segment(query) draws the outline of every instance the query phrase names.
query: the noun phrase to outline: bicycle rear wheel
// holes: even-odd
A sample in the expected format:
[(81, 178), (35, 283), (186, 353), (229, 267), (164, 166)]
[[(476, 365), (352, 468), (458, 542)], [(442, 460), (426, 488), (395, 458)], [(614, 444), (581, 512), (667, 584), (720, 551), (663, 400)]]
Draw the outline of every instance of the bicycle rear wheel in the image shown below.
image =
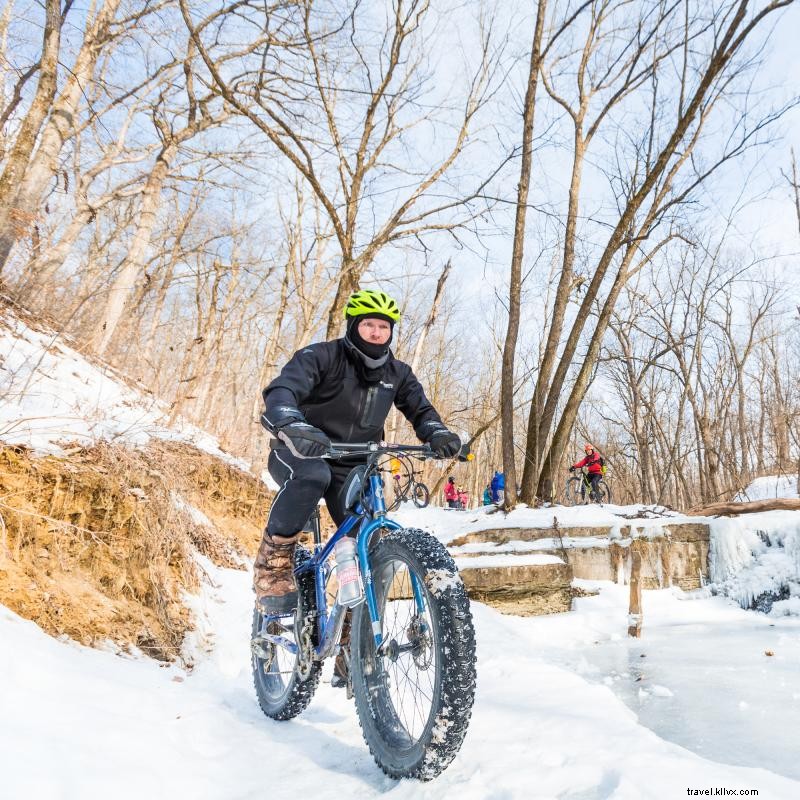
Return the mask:
[(612, 498), (611, 491), (607, 484), (602, 480), (600, 480), (597, 485), (597, 490), (595, 493), (595, 502), (602, 504), (605, 503), (612, 503)]
[(424, 508), (428, 506), (430, 500), (428, 487), (422, 483), (414, 483), (412, 498), (415, 506), (419, 508)]
[[(413, 777), (423, 780), (433, 779), (446, 768), (458, 752), (467, 730), (475, 691), (475, 637), (468, 597), (453, 561), (441, 543), (422, 530), (406, 529), (392, 532), (375, 543), (370, 556), (377, 602), (383, 626), (383, 642), (380, 654), (376, 650), (370, 616), (365, 602), (354, 609), (351, 643), (352, 676), (356, 707), (364, 738), (377, 764), (392, 778)], [(414, 598), (412, 575), (416, 577), (425, 604), (421, 612)]]
[[(317, 687), (320, 677), (322, 663), (313, 661), (302, 663), (299, 656), (278, 645), (260, 639), (263, 622), (263, 616), (257, 606), (254, 610), (251, 637), (251, 664), (254, 684), (259, 704), (265, 715), (277, 720), (288, 720), (300, 714), (309, 704)], [(305, 616), (317, 610), (313, 576), (306, 574), (298, 581), (298, 607), (293, 618), (285, 618), (269, 623), (268, 633), (281, 636), (301, 647), (298, 633), (302, 628)], [(298, 545), (295, 554), (295, 566), (301, 565), (311, 557), (308, 551)], [(316, 643), (316, 630), (312, 629), (311, 644)]]

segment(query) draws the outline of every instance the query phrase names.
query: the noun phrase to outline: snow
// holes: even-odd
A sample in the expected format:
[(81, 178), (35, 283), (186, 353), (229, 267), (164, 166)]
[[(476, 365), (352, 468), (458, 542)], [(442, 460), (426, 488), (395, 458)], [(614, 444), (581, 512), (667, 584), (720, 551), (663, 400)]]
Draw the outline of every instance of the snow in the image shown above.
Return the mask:
[(755, 479), (751, 484), (734, 498), (737, 501), (752, 501), (776, 498), (799, 498), (797, 488), (798, 484), (797, 475), (779, 475), (775, 476), (766, 476)]
[(545, 554), (534, 554), (530, 555), (484, 555), (472, 557), (456, 558), (455, 561), (458, 569), (473, 568), (524, 566), (536, 566), (558, 564), (564, 564), (563, 560), (557, 556)]
[(124, 442), (134, 446), (144, 445), (152, 438), (187, 442), (243, 470), (250, 469), (247, 463), (222, 451), (216, 439), (200, 429), (181, 419), (170, 425), (168, 408), (161, 402), (149, 396), (146, 387), (128, 385), (120, 375), (103, 362), (91, 361), (69, 345), (63, 336), (54, 331), (35, 330), (8, 311), (0, 313), (0, 441), (28, 446), (40, 453), (64, 453), (59, 443), (72, 442), (91, 444), (100, 440)]
[(0, 606), (0, 706), (3, 710), (0, 743), (3, 796), (67, 800), (106, 798), (284, 798), (311, 796), (324, 800), (345, 796), (469, 800), (487, 798), (673, 798), (685, 795), (687, 787), (757, 788), (761, 798), (795, 798), (800, 792), (800, 775), (792, 732), (800, 705), (795, 669), (800, 653), (799, 620), (750, 614), (720, 597), (690, 598), (674, 591), (644, 592), (645, 639), (625, 638), (627, 588), (593, 583), (600, 596), (579, 599), (574, 613), (525, 619), (506, 616), (473, 602), (478, 642), (478, 690), (470, 728), (460, 754), (447, 771), (430, 784), (391, 781), (378, 770), (363, 742), (352, 702), (328, 684), (331, 665), (309, 709), (293, 722), (281, 723), (266, 719), (258, 708), (250, 677), (248, 646), (252, 596), (248, 574), (206, 565), (208, 580), (193, 609), (204, 618), (202, 635), (186, 643), (196, 664), (192, 672), (140, 658), (125, 658), (54, 639)]
[(621, 526), (631, 525), (636, 529), (635, 536), (657, 536), (662, 534), (664, 526), (678, 523), (706, 521), (702, 518), (690, 517), (662, 509), (659, 517), (651, 519), (652, 507), (637, 505), (622, 506), (610, 505), (555, 506), (544, 508), (530, 508), (522, 504), (509, 513), (499, 510), (493, 505), (467, 511), (456, 511), (432, 507), (425, 509), (426, 515), (420, 517), (417, 510), (405, 504), (391, 516), (406, 527), (420, 527), (433, 533), (445, 544), (465, 534), (500, 528), (506, 529), (523, 528), (552, 528), (555, 518), (558, 523), (558, 531), (566, 540), (570, 528), (591, 526), (610, 528), (610, 538), (619, 538)]
[[(611, 543), (609, 538), (592, 536), (580, 537), (571, 537), (565, 536), (561, 538), (545, 538), (532, 541), (511, 541), (503, 544), (475, 542), (450, 548), (451, 555), (462, 555), (472, 553), (479, 553), (489, 555), (511, 553), (519, 553), (532, 552), (540, 550), (567, 549), (584, 549), (602, 547), (608, 547)], [(620, 540), (619, 544), (623, 547), (628, 540)]]
[(197, 525), (214, 529), (214, 525), (202, 511), (187, 501), (178, 493), (173, 490), (171, 497), (172, 502), (178, 510), (186, 512), (192, 521)]
[[(557, 516), (560, 537), (495, 546), (477, 543), (454, 549), (461, 568), (562, 562), (541, 549), (605, 546), (630, 524), (635, 536), (653, 537), (675, 522), (707, 522), (711, 527), (711, 587), (689, 594), (673, 589), (643, 592), (643, 639), (627, 638), (629, 587), (576, 580), (576, 585), (597, 595), (577, 598), (571, 613), (531, 618), (502, 615), (479, 603), (472, 603), (478, 642), (478, 688), (469, 733), (455, 762), (434, 783), (392, 782), (376, 767), (362, 739), (352, 701), (329, 685), (331, 662), (311, 706), (297, 719), (283, 724), (265, 718), (256, 702), (249, 665), (251, 574), (218, 568), (197, 554), (203, 580), (201, 593), (184, 597), (196, 625), (183, 644), (184, 666), (158, 664), (139, 653), (123, 654), (115, 647), (94, 650), (50, 637), (0, 605), (0, 797), (63, 800), (147, 798), (210, 800), (313, 797), (328, 800), (345, 796), (467, 800), (533, 798), (585, 800), (683, 797), (689, 788), (757, 789), (761, 798), (800, 797), (800, 775), (794, 731), (800, 706), (800, 513), (771, 512), (732, 519), (691, 518), (640, 506), (594, 506), (517, 509), (508, 515), (491, 507), (462, 512), (405, 507), (392, 516), (404, 525), (431, 530), (445, 543), (470, 532), (496, 528), (548, 528)], [(62, 442), (122, 441), (136, 447), (155, 437), (188, 441), (232, 463), (213, 438), (182, 421), (170, 428), (166, 408), (103, 364), (89, 361), (55, 333), (33, 329), (6, 313), (0, 324), (0, 439), (58, 454)], [(777, 479), (761, 479), (747, 489), (749, 499), (792, 490)], [(767, 615), (742, 610), (766, 591), (783, 592)], [(443, 569), (430, 577), (432, 589), (443, 590), (461, 578)], [(609, 537), (570, 537), (570, 527), (609, 527)], [(202, 526), (210, 522), (177, 493), (172, 500)]]
[[(774, 594), (783, 604), (777, 607), (775, 614), (786, 615), (796, 613), (800, 603), (784, 602), (800, 597), (800, 513), (787, 511), (770, 511), (730, 518), (698, 517), (669, 512), (660, 517), (652, 517), (653, 509), (642, 506), (587, 505), (572, 507), (555, 506), (538, 510), (522, 506), (507, 514), (491, 506), (467, 512), (455, 512), (429, 507), (422, 515), (417, 509), (403, 508), (392, 516), (403, 525), (428, 530), (446, 544), (464, 535), (492, 529), (550, 528), (557, 518), (559, 535), (529, 542), (513, 541), (501, 544), (474, 542), (452, 547), (460, 565), (477, 567), (476, 558), (464, 558), (467, 554), (480, 553), (480, 566), (496, 566), (523, 565), (523, 553), (534, 555), (536, 551), (578, 548), (606, 547), (613, 541), (623, 546), (629, 544), (632, 538), (654, 538), (664, 535), (665, 527), (687, 523), (707, 524), (710, 529), (710, 578), (714, 591), (734, 599), (744, 608), (750, 608), (761, 595)], [(578, 527), (609, 528), (608, 536), (570, 536), (570, 529)], [(623, 526), (631, 526), (625, 538), (621, 538)], [(636, 514), (647, 514), (646, 518), (636, 518)]]

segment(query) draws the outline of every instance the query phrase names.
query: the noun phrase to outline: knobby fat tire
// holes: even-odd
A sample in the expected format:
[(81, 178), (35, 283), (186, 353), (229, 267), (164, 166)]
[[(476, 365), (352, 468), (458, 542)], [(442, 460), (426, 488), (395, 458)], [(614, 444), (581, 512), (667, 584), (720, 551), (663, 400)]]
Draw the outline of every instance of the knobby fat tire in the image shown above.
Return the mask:
[[(288, 720), (298, 715), (309, 705), (320, 680), (322, 665), (319, 661), (312, 661), (309, 677), (302, 682), (294, 669), (297, 659), (292, 663), (293, 671), (280, 695), (272, 696), (267, 687), (267, 675), (263, 670), (263, 660), (253, 653), (251, 659), (253, 680), (259, 704), (265, 715), (279, 721)], [(298, 591), (299, 605), (296, 613), (308, 614), (316, 610), (316, 598), (314, 580), (312, 573), (306, 573), (298, 580)], [(295, 551), (295, 567), (310, 559), (311, 554), (298, 544)], [(261, 615), (256, 606), (253, 617), (252, 637), (260, 631)], [(311, 640), (316, 642), (316, 626)]]
[(393, 746), (391, 739), (396, 733), (386, 708), (393, 706), (386, 682), (379, 677), (386, 674), (377, 658), (369, 613), (364, 602), (354, 609), (351, 645), (351, 661), (353, 688), (359, 721), (365, 741), (378, 766), (392, 778), (414, 777), (423, 780), (432, 780), (444, 770), (459, 751), (468, 727), (475, 693), (476, 677), (475, 632), (467, 594), (452, 558), (441, 543), (428, 533), (415, 529), (400, 529), (376, 540), (370, 556), (379, 609), (383, 610), (389, 589), (382, 574), (385, 567), (394, 561), (404, 562), (420, 579), (431, 622), (437, 669), (432, 705), (422, 732), (411, 745), (401, 750)]

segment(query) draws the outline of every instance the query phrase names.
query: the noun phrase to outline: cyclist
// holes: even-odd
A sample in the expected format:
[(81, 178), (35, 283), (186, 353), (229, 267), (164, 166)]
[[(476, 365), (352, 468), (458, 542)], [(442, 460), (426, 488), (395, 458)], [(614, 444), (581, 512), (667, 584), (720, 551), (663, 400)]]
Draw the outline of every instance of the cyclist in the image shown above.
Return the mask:
[(345, 307), (346, 333), (342, 338), (310, 345), (296, 352), (273, 381), (263, 391), (265, 410), (261, 417), (262, 424), (273, 436), (267, 470), (279, 485), (254, 565), (254, 587), (259, 607), (265, 613), (289, 613), (296, 607), (297, 594), (293, 573), (295, 547), (299, 533), (323, 496), (333, 521), (338, 525), (346, 518), (338, 494), (357, 459), (322, 460), (333, 442), (361, 442), (381, 440), (385, 420), (394, 404), (410, 422), (420, 440), (429, 444), (439, 458), (455, 457), (461, 446), (460, 437), (445, 426), (409, 366), (395, 358), (390, 349), (394, 326), (402, 316), (395, 300), (379, 290), (359, 290), (350, 297)]
[[(569, 471), (572, 472), (577, 469), (587, 468), (587, 477), (591, 485), (590, 500), (594, 501), (599, 499), (598, 484), (603, 475), (604, 460), (598, 451), (597, 452), (592, 444), (586, 443), (584, 446), (585, 457), (578, 462), (569, 467)], [(583, 481), (581, 484), (581, 495), (584, 496), (585, 492)]]

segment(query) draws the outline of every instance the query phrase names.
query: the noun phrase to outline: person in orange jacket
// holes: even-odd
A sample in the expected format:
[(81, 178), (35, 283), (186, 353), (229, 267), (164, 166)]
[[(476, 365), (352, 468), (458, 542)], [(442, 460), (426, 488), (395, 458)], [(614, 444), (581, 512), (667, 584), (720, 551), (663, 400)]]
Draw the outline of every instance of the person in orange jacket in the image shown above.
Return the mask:
[[(578, 462), (569, 467), (569, 472), (586, 467), (587, 471), (587, 478), (591, 485), (590, 500), (594, 501), (599, 498), (598, 484), (603, 475), (604, 460), (600, 454), (596, 450), (592, 444), (586, 443), (584, 446), (585, 457)], [(582, 497), (586, 491), (582, 483), (581, 490)]]

